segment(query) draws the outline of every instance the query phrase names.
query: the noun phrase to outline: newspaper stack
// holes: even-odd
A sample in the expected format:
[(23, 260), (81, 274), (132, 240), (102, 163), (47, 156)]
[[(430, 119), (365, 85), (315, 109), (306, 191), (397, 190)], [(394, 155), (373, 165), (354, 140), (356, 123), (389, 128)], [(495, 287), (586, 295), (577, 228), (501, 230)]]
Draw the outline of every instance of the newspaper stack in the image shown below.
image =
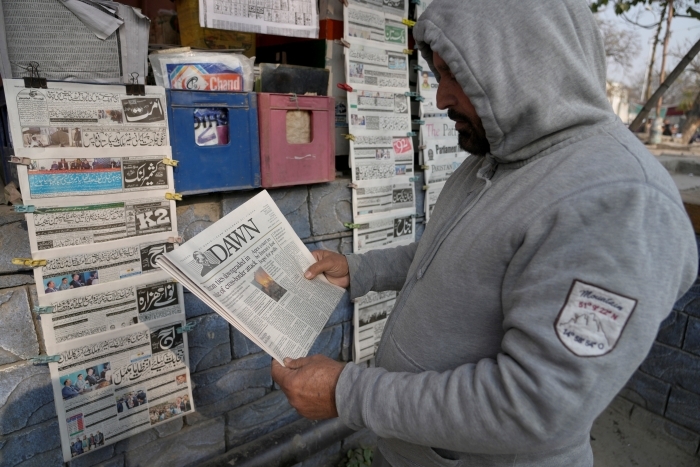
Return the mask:
[[(412, 129), (409, 89), (408, 27), (401, 22), (407, 15), (408, 1), (392, 2), (351, 1), (344, 9), (344, 38), (349, 47), (345, 48), (346, 82), (354, 90), (347, 95), (350, 142), (350, 161), (353, 183), (354, 252), (360, 253), (375, 249), (406, 245), (415, 241), (415, 202)], [(396, 298), (396, 292), (379, 294), (372, 293), (355, 301), (354, 327), (354, 361), (358, 363), (373, 358), (385, 324)]]
[(0, 2), (0, 73), (3, 79), (20, 78), (29, 75), (28, 65), (35, 63), (41, 76), (50, 80), (76, 81), (95, 83), (131, 83), (132, 77), (144, 85), (147, 72), (147, 55), (150, 20), (137, 9), (120, 3), (104, 0), (13, 0), (9, 2)]
[(156, 266), (157, 257), (176, 248), (177, 226), (172, 172), (164, 88), (145, 86), (145, 96), (127, 96), (125, 86), (48, 82), (48, 89), (26, 88), (23, 80), (10, 79), (3, 82), (23, 203), (15, 209), (25, 212), (32, 257), (12, 261), (34, 268), (41, 320), (54, 394), (64, 459), (68, 461), (105, 445), (109, 445), (194, 410), (189, 371), (187, 339), (182, 287)]
[(311, 281), (304, 278), (304, 273), (316, 260), (301, 241), (267, 192), (263, 191), (176, 250), (161, 256), (158, 261), (159, 266), (180, 282), (186, 285), (188, 289), (261, 348), (283, 365), (284, 358), (298, 358), (306, 356), (344, 293), (344, 289), (329, 283), (322, 274)]

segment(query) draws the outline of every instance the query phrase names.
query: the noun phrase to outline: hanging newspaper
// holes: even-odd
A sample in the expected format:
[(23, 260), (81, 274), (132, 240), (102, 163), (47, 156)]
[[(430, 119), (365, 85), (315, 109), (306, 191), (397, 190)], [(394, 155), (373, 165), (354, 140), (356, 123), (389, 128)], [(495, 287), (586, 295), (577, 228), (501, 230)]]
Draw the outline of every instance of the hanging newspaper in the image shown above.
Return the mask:
[(429, 222), (433, 212), (434, 208), (439, 196), (445, 185), (445, 182), (440, 182), (429, 185), (425, 193), (425, 223)]
[(408, 18), (408, 0), (349, 0), (349, 6), (360, 6), (382, 12), (387, 15), (392, 16), (400, 21), (404, 18)]
[(399, 246), (408, 245), (415, 242), (415, 218), (411, 216), (387, 216), (387, 217), (364, 223), (353, 231), (353, 252), (357, 254), (376, 249), (391, 248)]
[(401, 52), (408, 47), (408, 31), (407, 26), (391, 16), (380, 11), (361, 7), (351, 3), (348, 7), (344, 8), (344, 37), (347, 42), (354, 44), (374, 46)]
[(68, 255), (62, 250), (50, 250), (40, 253), (41, 258), (34, 258), (46, 260), (46, 265), (37, 267), (34, 272), (39, 298), (43, 295), (54, 294), (61, 296), (67, 295), (70, 290), (118, 281), (134, 276), (158, 272), (158, 268), (155, 263), (157, 258), (164, 253), (172, 251), (175, 247), (174, 243), (169, 242), (167, 235), (159, 241), (144, 243), (137, 243), (132, 239), (120, 240), (107, 246), (99, 245), (90, 245), (79, 248)]
[(373, 136), (386, 135), (401, 136), (405, 137), (411, 130), (410, 102), (408, 97), (403, 93), (358, 90), (347, 94), (349, 132), (355, 136), (362, 135)]
[(419, 68), (417, 79), (417, 92), (423, 99), (420, 105), (420, 111), (421, 117), (436, 116), (446, 116), (448, 111), (437, 108), (437, 96), (438, 82), (434, 74), (430, 68), (426, 60), (419, 53), (418, 62)]
[(368, 89), (380, 91), (393, 91), (403, 93), (409, 90), (408, 66), (408, 56), (402, 52), (389, 50), (363, 45), (352, 44), (345, 51), (346, 82), (354, 88)]
[(469, 156), (467, 152), (463, 151), (459, 146), (457, 138), (439, 138), (437, 139), (429, 139), (423, 143), (424, 147), (423, 152), (425, 176), (426, 184), (431, 185), (435, 183), (446, 181)]
[(199, 0), (199, 18), (201, 27), (274, 35), (311, 38), (318, 38), (319, 32), (319, 23), (317, 2), (313, 0), (282, 0), (275, 2), (236, 2), (216, 0)]
[(412, 139), (408, 137), (374, 136), (356, 136), (355, 141), (351, 141), (351, 167), (354, 187), (352, 200), (353, 208), (353, 217), (355, 222), (364, 222), (368, 220), (385, 217), (389, 211), (394, 215), (411, 215), (415, 209), (414, 177), (413, 158), (414, 157)]
[(125, 86), (109, 85), (95, 85), (59, 82), (48, 82), (48, 89), (26, 88), (23, 80), (12, 79), (3, 81), (12, 138), (15, 148), (63, 148), (55, 156), (68, 159), (100, 158), (102, 148), (164, 147), (169, 145), (165, 92), (163, 87), (147, 86), (145, 96), (127, 96)]
[(379, 293), (373, 292), (354, 300), (354, 316), (353, 320), (354, 328), (353, 361), (357, 364), (369, 360), (375, 356), (386, 322), (395, 304), (397, 296), (397, 292), (393, 291), (388, 291)]
[(91, 336), (57, 345), (55, 354), (59, 357), (58, 363), (49, 363), (64, 460), (68, 461), (151, 428), (156, 425), (192, 412), (194, 408), (188, 364), (187, 335), (181, 331), (185, 320), (171, 320), (151, 325), (138, 324), (106, 334)]
[(137, 238), (139, 242), (154, 239), (158, 235), (165, 233), (177, 238), (177, 228), (175, 202), (159, 198), (146, 198), (136, 200), (95, 203), (90, 205), (78, 204), (71, 199), (45, 206), (25, 215), (31, 250), (34, 255), (42, 251), (60, 249), (103, 243), (129, 238)]
[(133, 325), (165, 318), (174, 319), (184, 319), (182, 287), (163, 272), (159, 271), (144, 277), (139, 276), (108, 284), (100, 284), (87, 287), (83, 285), (72, 290), (67, 277), (59, 286), (71, 292), (58, 294), (52, 293), (39, 297), (39, 304), (48, 314), (42, 314), (41, 322), (45, 343), (49, 354), (54, 352), (57, 344), (88, 336), (120, 329)]
[(306, 355), (344, 293), (343, 289), (329, 283), (322, 275), (310, 281), (302, 277), (307, 268), (316, 261), (295, 233), (268, 193), (263, 191), (173, 252), (164, 255), (157, 261), (160, 266), (250, 339), (281, 363), (285, 357), (298, 358)]

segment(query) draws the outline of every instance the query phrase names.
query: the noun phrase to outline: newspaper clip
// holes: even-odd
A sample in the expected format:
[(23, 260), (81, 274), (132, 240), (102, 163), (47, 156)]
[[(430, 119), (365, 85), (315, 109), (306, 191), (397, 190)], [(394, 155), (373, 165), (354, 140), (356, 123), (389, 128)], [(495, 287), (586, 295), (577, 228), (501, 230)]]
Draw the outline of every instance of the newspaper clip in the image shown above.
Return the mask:
[(424, 150), (427, 149), (427, 146), (425, 145), (421, 145), (417, 148), (420, 150)]
[(340, 89), (342, 89), (348, 92), (353, 92), (353, 88), (349, 85), (345, 83), (338, 83), (337, 86)]
[(60, 355), (39, 355), (41, 356), (34, 357), (27, 359), (35, 365), (52, 363), (56, 363), (60, 361), (61, 357)]
[(411, 0), (410, 3), (413, 4), (417, 5), (421, 5), (421, 1), (419, 0)]
[(344, 47), (349, 48), (351, 47), (350, 43), (344, 39), (341, 38), (339, 41)]
[(36, 210), (35, 206), (31, 205), (14, 205), (13, 208), (14, 208), (14, 212), (21, 213), (34, 213)]
[(412, 120), (412, 124), (417, 125), (424, 125), (425, 123), (425, 121), (423, 120)]
[(407, 132), (406, 135), (408, 137), (415, 137), (417, 136), (416, 132)]
[(179, 236), (177, 237), (168, 237), (168, 243), (174, 243), (179, 244), (183, 243), (183, 238)]
[(354, 135), (350, 134), (345, 134), (341, 135), (344, 136), (346, 140), (353, 141), (357, 140), (356, 139)]
[(423, 71), (423, 67), (419, 65), (415, 64), (414, 63), (413, 68), (416, 71)]
[(51, 306), (34, 306), (32, 310), (34, 314), (52, 314), (55, 307)]
[(412, 183), (414, 183), (420, 180), (420, 177), (411, 177), (410, 179), (409, 177), (409, 182)]
[(25, 69), (30, 73), (30, 77), (24, 77), (24, 84), (26, 88), (38, 88), (47, 89), (47, 83), (46, 78), (41, 78), (38, 71), (39, 65), (37, 62), (29, 62), (28, 66)]
[(165, 165), (168, 166), (177, 167), (179, 162), (180, 161), (168, 158), (164, 158), (161, 162)]
[(179, 334), (186, 333), (191, 331), (196, 327), (199, 322), (198, 320), (191, 320), (184, 325), (176, 328), (176, 332)]
[(425, 170), (429, 170), (430, 169), (429, 165), (421, 165), (420, 168), (425, 171)]
[(413, 49), (403, 49), (403, 51), (402, 52), (407, 55), (412, 55), (413, 53)]
[(138, 83), (139, 73), (135, 72), (131, 73), (130, 83), (126, 85), (126, 94), (133, 96), (145, 96), (145, 85), (140, 84)]
[(428, 191), (429, 189), (429, 185), (424, 185), (423, 187), (423, 191)]
[(348, 0), (339, 0), (341, 4), (342, 3), (345, 7), (349, 7)]
[(419, 96), (415, 97), (415, 100), (419, 102), (424, 102), (425, 100), (426, 99), (422, 96)]
[(347, 185), (347, 187), (352, 189), (356, 189), (358, 188), (357, 184), (351, 183)]
[(165, 198), (166, 200), (170, 200), (181, 201), (182, 199), (182, 195), (179, 193), (171, 193), (167, 192), (169, 193), (165, 193)]
[(361, 226), (361, 224), (349, 223), (345, 223), (342, 225), (348, 229), (354, 230), (355, 229), (359, 229)]
[(403, 24), (409, 27), (413, 27), (416, 23), (415, 21), (405, 18), (402, 19), (402, 24)]
[(10, 163), (15, 164), (29, 166), (31, 166), (31, 160), (30, 158), (22, 157), (23, 158), (17, 157), (11, 157), (9, 161)]
[(28, 258), (13, 258), (11, 262), (14, 265), (30, 267), (37, 267), (46, 266), (47, 262), (45, 259), (35, 260)]

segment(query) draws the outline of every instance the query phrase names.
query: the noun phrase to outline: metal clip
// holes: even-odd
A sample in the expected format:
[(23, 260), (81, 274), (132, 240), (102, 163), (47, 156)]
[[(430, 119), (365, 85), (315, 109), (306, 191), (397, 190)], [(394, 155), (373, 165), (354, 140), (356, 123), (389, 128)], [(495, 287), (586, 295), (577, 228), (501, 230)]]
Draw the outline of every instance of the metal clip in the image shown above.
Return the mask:
[(53, 313), (54, 307), (52, 306), (35, 306), (32, 311), (37, 314), (49, 314)]
[(60, 355), (39, 355), (41, 356), (34, 357), (27, 359), (31, 362), (36, 365), (38, 364), (42, 364), (55, 363), (59, 362), (61, 359)]
[(424, 125), (425, 123), (425, 121), (423, 120), (412, 120), (412, 124), (419, 125)]
[(31, 166), (32, 162), (30, 158), (22, 157), (23, 158), (15, 157), (11, 157), (9, 161), (10, 163), (20, 165)]
[(178, 193), (171, 193), (167, 192), (169, 193), (165, 193), (165, 198), (166, 200), (170, 200), (181, 201), (182, 199), (182, 195)]
[(348, 92), (353, 92), (353, 88), (349, 85), (345, 83), (338, 83), (337, 86), (340, 89), (344, 90)]
[(416, 23), (415, 21), (404, 18), (403, 20), (402, 18), (402, 23), (407, 26), (409, 27), (413, 27)]
[(177, 167), (179, 162), (180, 161), (168, 158), (165, 158), (161, 161), (164, 165), (168, 166)]
[(30, 267), (35, 267), (46, 266), (47, 262), (45, 259), (35, 260), (28, 258), (13, 258), (11, 262), (14, 265)]
[(361, 224), (349, 223), (345, 223), (342, 225), (348, 229), (359, 229), (361, 226)]
[(347, 185), (347, 187), (352, 189), (356, 189), (358, 188), (357, 184), (351, 183)]
[(346, 140), (355, 141), (356, 141), (356, 139), (354, 135), (350, 134), (345, 134), (341, 135), (344, 136)]
[(413, 65), (413, 69), (417, 71), (423, 71), (423, 67), (419, 65), (415, 64), (417, 65)]
[(351, 44), (347, 41), (346, 40), (341, 38), (339, 41), (344, 47), (349, 48), (351, 47)]
[(177, 237), (169, 237), (167, 241), (169, 242), (167, 243), (175, 243), (179, 244), (183, 243), (183, 238), (179, 236)]
[(416, 132), (407, 132), (406, 136), (409, 137), (415, 137), (417, 136)]
[(190, 332), (196, 327), (199, 322), (195, 320), (193, 320), (188, 322), (184, 325), (176, 328), (176, 332), (179, 334)]
[(145, 86), (138, 83), (139, 73), (135, 72), (131, 72), (130, 84), (126, 84), (126, 94), (128, 95), (141, 96), (145, 96)]
[(36, 209), (35, 206), (31, 205), (14, 205), (13, 207), (15, 212), (20, 213), (34, 213)]
[(38, 69), (40, 65), (36, 62), (30, 62), (27, 67), (26, 70), (30, 73), (30, 77), (24, 77), (24, 83), (26, 88), (38, 88), (47, 89), (47, 83), (46, 78), (41, 78)]

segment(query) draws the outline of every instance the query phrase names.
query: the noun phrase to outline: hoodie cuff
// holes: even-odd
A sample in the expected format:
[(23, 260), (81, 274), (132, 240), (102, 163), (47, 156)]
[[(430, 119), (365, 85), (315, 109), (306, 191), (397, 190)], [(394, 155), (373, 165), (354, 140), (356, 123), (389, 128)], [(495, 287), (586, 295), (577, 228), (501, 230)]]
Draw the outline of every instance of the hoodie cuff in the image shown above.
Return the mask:
[(336, 400), (336, 407), (340, 418), (346, 426), (356, 431), (364, 428), (362, 394), (358, 381), (363, 371), (364, 370), (357, 365), (351, 362), (346, 364), (337, 383), (335, 392)]
[(350, 284), (349, 291), (351, 300), (365, 295), (371, 291), (374, 284), (374, 272), (366, 265), (362, 255), (352, 254), (348, 254), (346, 257), (348, 263), (350, 279)]

